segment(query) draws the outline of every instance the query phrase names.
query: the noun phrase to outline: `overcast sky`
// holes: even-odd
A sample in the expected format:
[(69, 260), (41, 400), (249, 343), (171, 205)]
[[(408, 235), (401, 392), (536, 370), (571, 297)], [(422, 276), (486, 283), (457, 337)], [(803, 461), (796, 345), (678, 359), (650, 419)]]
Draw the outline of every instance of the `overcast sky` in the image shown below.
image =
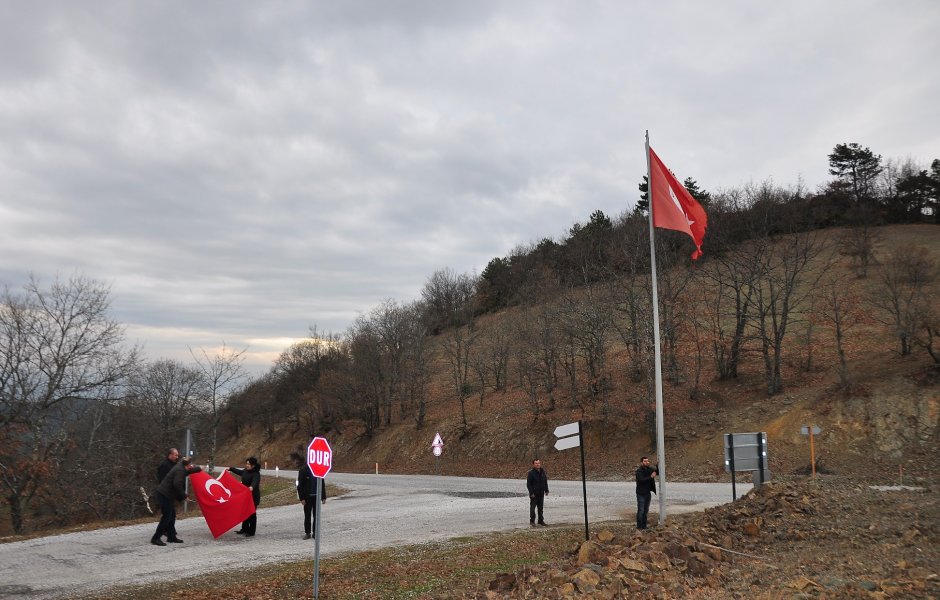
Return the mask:
[(473, 2), (24, 1), (0, 0), (0, 284), (19, 289), (31, 274), (44, 282), (78, 273), (111, 286), (113, 315), (150, 357), (190, 360), (188, 348), (248, 348), (250, 369), (261, 373), (290, 342), (307, 337), (311, 325), (337, 333), (384, 300), (415, 301), (429, 275), (445, 266), (459, 273), (481, 271), (490, 259), (543, 237), (558, 238), (598, 208), (613, 218), (633, 207), (645, 170), (644, 131), (668, 167), (713, 192), (771, 178), (783, 186), (802, 180), (810, 190), (827, 181), (827, 155), (837, 143), (858, 142), (886, 158), (928, 161), (940, 157), (940, 1), (652, 2), (527, 1)]

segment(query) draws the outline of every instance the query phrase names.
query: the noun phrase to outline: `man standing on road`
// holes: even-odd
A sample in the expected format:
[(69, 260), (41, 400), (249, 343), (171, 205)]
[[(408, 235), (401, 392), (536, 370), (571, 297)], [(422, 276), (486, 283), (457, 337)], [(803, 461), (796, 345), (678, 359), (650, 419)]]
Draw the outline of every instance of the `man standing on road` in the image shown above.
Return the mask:
[(652, 493), (656, 492), (655, 478), (658, 476), (658, 467), (651, 466), (649, 457), (643, 456), (640, 464), (635, 473), (636, 485), (637, 507), (637, 517), (636, 515), (637, 529), (647, 529), (647, 517), (650, 506)]
[(538, 517), (538, 524), (542, 526), (546, 525), (543, 515), (544, 497), (549, 494), (548, 479), (539, 459), (533, 459), (533, 466), (528, 473), (527, 480), (527, 484), (530, 500), (530, 526), (534, 528), (536, 521), (536, 510)]
[[(170, 448), (167, 453), (166, 457), (156, 469), (157, 483), (159, 485), (170, 471), (177, 463), (179, 460), (179, 451), (175, 448)], [(174, 523), (171, 530), (166, 532), (169, 537), (176, 538), (177, 534)]]
[(327, 497), (324, 479), (314, 477), (308, 465), (304, 463), (299, 466), (296, 485), (299, 500), (303, 506), (304, 514), (304, 528), (305, 534), (302, 539), (310, 539), (316, 535), (316, 503), (319, 499), (324, 505)]
[(167, 541), (171, 543), (180, 543), (184, 542), (175, 534), (176, 508), (176, 502), (186, 499), (186, 477), (193, 473), (201, 471), (200, 467), (192, 465), (190, 457), (184, 457), (175, 465), (163, 479), (157, 489), (157, 496), (160, 506), (162, 515), (155, 532), (151, 539), (151, 543), (158, 546), (166, 546), (161, 537), (167, 534)]

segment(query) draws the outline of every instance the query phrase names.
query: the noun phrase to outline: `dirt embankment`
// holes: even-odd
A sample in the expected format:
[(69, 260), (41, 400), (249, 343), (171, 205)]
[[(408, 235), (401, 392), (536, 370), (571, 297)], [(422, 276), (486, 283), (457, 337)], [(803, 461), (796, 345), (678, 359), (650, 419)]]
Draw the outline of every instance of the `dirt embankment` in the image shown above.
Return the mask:
[(490, 583), (488, 591), (471, 597), (491, 600), (529, 598), (699, 598), (706, 599), (747, 598), (765, 599), (784, 598), (940, 598), (940, 503), (936, 489), (877, 490), (833, 477), (815, 481), (773, 482), (732, 503), (701, 513), (675, 517), (663, 528), (656, 527), (642, 532), (603, 530), (571, 549), (566, 559), (526, 568), (499, 576)]

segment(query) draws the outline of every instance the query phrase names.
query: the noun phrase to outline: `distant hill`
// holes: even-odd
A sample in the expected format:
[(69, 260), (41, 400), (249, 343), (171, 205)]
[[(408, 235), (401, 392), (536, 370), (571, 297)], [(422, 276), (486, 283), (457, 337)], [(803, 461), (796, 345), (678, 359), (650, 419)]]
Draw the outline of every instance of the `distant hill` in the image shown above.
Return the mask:
[[(922, 336), (904, 357), (891, 315), (881, 308), (902, 259), (916, 254), (926, 260), (930, 277), (918, 293), (927, 302), (918, 309), (938, 324), (936, 265), (940, 263), (940, 229), (935, 225), (900, 225), (877, 228), (870, 264), (863, 279), (846, 241), (856, 234), (846, 229), (820, 230), (815, 241), (824, 248), (810, 257), (799, 286), (800, 306), (788, 315), (790, 325), (780, 342), (780, 391), (769, 396), (765, 343), (753, 312), (749, 317), (735, 377), (719, 379), (715, 356), (734, 312), (728, 305), (715, 310), (719, 258), (707, 256), (696, 265), (678, 264), (661, 275), (660, 294), (673, 294), (666, 309), (683, 312), (663, 335), (672, 346), (664, 386), (667, 474), (674, 480), (729, 480), (722, 463), (722, 435), (731, 432), (768, 431), (770, 468), (777, 475), (810, 472), (809, 440), (799, 432), (802, 425), (815, 424), (823, 430), (815, 440), (818, 470), (881, 483), (937, 478), (940, 473), (940, 371)], [(580, 477), (578, 451), (555, 452), (552, 431), (558, 425), (581, 419), (584, 424), (588, 478), (617, 480), (630, 477), (641, 454), (655, 455), (648, 353), (638, 364), (628, 328), (629, 295), (647, 293), (642, 274), (566, 289), (532, 306), (516, 306), (474, 317), (472, 327), (461, 326), (472, 340), (463, 386), (463, 411), (458, 398), (451, 352), (460, 341), (449, 328), (430, 338), (423, 426), (417, 428), (413, 404), (394, 405), (390, 422), (367, 428), (358, 417), (325, 423), (309, 415), (323, 414), (326, 395), (314, 388), (280, 417), (249, 418), (250, 406), (232, 408), (240, 418), (237, 434), (230, 427), (217, 462), (235, 464), (248, 455), (260, 456), (269, 466), (294, 467), (291, 454), (306, 443), (310, 428), (330, 439), (338, 471), (443, 474), (489, 477), (523, 477), (533, 457), (541, 457), (553, 478)], [(774, 268), (786, 274), (786, 252), (794, 238), (782, 236), (768, 241)], [(508, 336), (509, 355), (499, 390), (486, 364), (497, 364), (501, 337)], [(555, 380), (545, 386), (547, 367), (539, 368), (539, 352), (555, 346)], [(839, 357), (832, 306), (833, 289), (845, 312), (839, 321), (844, 368)], [(539, 324), (557, 326), (558, 344), (538, 342)], [(762, 257), (751, 243), (723, 257)], [(436, 432), (445, 442), (443, 455), (436, 460), (430, 448)], [(590, 356), (589, 334), (598, 336), (599, 356)], [(638, 323), (648, 333), (651, 314), (641, 314)], [(753, 283), (769, 295), (772, 285)]]

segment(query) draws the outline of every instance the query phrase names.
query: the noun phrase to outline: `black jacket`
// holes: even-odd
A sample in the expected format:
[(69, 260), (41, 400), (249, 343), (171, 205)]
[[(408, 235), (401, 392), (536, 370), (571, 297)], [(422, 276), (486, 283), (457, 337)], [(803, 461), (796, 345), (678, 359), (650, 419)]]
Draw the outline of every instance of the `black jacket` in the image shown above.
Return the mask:
[[(317, 490), (315, 482), (317, 478), (313, 476), (308, 466), (302, 466), (298, 472), (298, 478), (296, 483), (298, 499), (303, 500), (311, 497), (317, 497)], [(324, 478), (320, 478), (320, 486), (321, 500), (326, 499), (327, 497)]]
[(157, 488), (157, 492), (166, 498), (181, 501), (186, 498), (185, 483), (186, 477), (193, 473), (200, 472), (202, 468), (196, 467), (190, 471), (186, 470), (184, 465), (181, 460), (175, 465), (163, 479)]
[(260, 481), (261, 477), (259, 469), (243, 469), (234, 467), (230, 467), (228, 470), (236, 474), (241, 476), (243, 484), (251, 489), (255, 507), (259, 505), (261, 496), (260, 489)]
[(549, 490), (547, 474), (544, 468), (540, 469), (533, 468), (528, 472), (527, 481), (527, 488), (530, 495), (537, 495), (549, 493)]
[(157, 476), (157, 483), (159, 484), (172, 469), (177, 463), (171, 461), (166, 457), (160, 464), (157, 468), (156, 472)]
[(651, 466), (641, 466), (635, 471), (636, 483), (636, 494), (656, 493), (656, 486), (655, 479), (651, 476), (655, 472), (658, 476), (658, 468)]

